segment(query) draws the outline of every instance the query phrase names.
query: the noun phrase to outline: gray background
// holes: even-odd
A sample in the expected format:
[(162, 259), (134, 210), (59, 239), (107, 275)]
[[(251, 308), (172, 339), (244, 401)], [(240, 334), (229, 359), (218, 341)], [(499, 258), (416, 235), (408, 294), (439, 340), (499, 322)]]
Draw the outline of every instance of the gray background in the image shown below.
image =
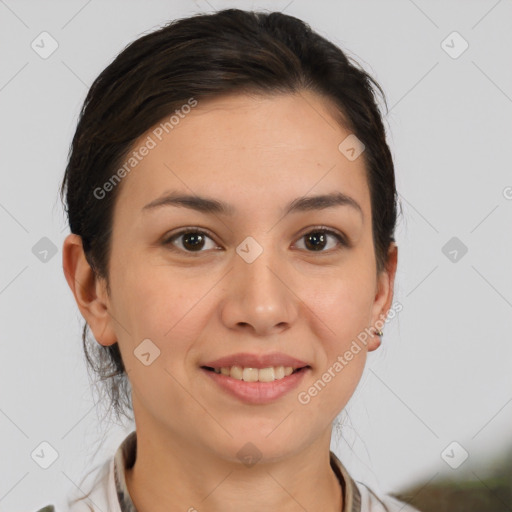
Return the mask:
[[(269, 2), (75, 1), (60, 2), (0, 0), (0, 125), (1, 157), (0, 220), (2, 237), (0, 275), (1, 338), (0, 405), (0, 511), (30, 510), (51, 502), (63, 507), (63, 499), (89, 470), (109, 456), (132, 427), (100, 423), (81, 348), (81, 318), (61, 268), (61, 246), (68, 231), (57, 194), (80, 107), (91, 82), (126, 44), (172, 19), (232, 6), (280, 10), (303, 19), (354, 57), (384, 86), (390, 110), (386, 120), (404, 212), (396, 231), (400, 257), (394, 298), (404, 306), (400, 315), (384, 327), (383, 347), (371, 354), (360, 385), (342, 416), (342, 437), (333, 436), (332, 446), (356, 479), (385, 492), (455, 474), (476, 480), (484, 477), (494, 461), (512, 442), (512, 239), (512, 120), (512, 1), (426, 1), (422, 0), (314, 2), (298, 0)], [(40, 467), (30, 455), (45, 440), (58, 452), (58, 458), (47, 470)], [(30, 45), (45, 30), (59, 43), (55, 52), (44, 60)], [(453, 470), (441, 456), (453, 440), (460, 444), (449, 455), (456, 460), (466, 449), (470, 458)], [(455, 31), (470, 45), (461, 55), (464, 40), (450, 34)], [(40, 253), (51, 244), (57, 253)]]

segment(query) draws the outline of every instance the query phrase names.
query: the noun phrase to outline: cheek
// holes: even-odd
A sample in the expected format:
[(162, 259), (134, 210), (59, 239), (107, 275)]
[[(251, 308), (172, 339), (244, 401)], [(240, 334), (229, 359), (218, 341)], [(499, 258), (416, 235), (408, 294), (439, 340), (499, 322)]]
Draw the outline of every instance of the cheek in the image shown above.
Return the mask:
[[(116, 310), (117, 319), (127, 328), (117, 328), (120, 339), (120, 347), (127, 374), (132, 384), (132, 388), (142, 402), (154, 412), (155, 416), (168, 414), (159, 410), (168, 411), (184, 408), (191, 396), (184, 392), (180, 383), (186, 382), (187, 376), (185, 362), (190, 350), (204, 329), (201, 319), (205, 317), (204, 306), (201, 300), (208, 291), (206, 284), (184, 283), (174, 272), (162, 272), (162, 268), (157, 268), (141, 265), (137, 271), (135, 266), (130, 267), (130, 271), (119, 275), (120, 286), (117, 293)], [(144, 362), (144, 354), (149, 354)]]
[(374, 290), (375, 282), (370, 275), (363, 278), (360, 274), (365, 271), (360, 270), (352, 272), (345, 272), (341, 275), (331, 278), (329, 286), (317, 287), (318, 292), (309, 295), (312, 302), (312, 307), (329, 328), (329, 341), (334, 347), (342, 348), (343, 344), (371, 325), (369, 325), (374, 297)]
[(317, 376), (320, 381), (316, 387), (320, 389), (326, 388), (321, 399), (325, 407), (336, 410), (347, 403), (354, 391), (361, 377), (366, 362), (368, 334), (370, 325), (373, 300), (373, 282), (369, 273), (363, 280), (361, 271), (348, 273), (338, 277), (323, 293), (318, 292), (312, 299), (315, 303), (314, 310), (321, 320), (318, 333), (323, 345), (325, 356), (321, 358)]
[(160, 349), (172, 347), (176, 351), (182, 349), (188, 340), (194, 340), (200, 331), (201, 323), (197, 321), (202, 299), (209, 289), (205, 282), (186, 280), (176, 271), (166, 270), (161, 266), (150, 265), (142, 261), (127, 262), (123, 268), (119, 268), (113, 277), (113, 286), (116, 286), (113, 312), (118, 322), (124, 329), (117, 326), (118, 333), (123, 337), (129, 336), (131, 345), (136, 346), (146, 338), (152, 339)]

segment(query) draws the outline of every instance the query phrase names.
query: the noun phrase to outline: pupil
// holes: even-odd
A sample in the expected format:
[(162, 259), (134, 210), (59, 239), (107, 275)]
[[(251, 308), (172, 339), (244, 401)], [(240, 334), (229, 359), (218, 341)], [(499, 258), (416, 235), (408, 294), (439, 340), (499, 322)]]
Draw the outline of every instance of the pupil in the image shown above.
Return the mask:
[[(199, 233), (189, 233), (184, 236), (183, 239), (184, 246), (190, 245), (191, 248), (200, 248), (203, 246), (200, 244), (204, 243), (204, 239), (202, 235)], [(188, 241), (192, 240), (192, 242)]]
[[(321, 232), (315, 232), (315, 234), (310, 234), (310, 235), (306, 237), (306, 245), (313, 248), (313, 250), (318, 250), (323, 248), (326, 240), (325, 234)], [(312, 245), (308, 242), (313, 241), (314, 241)], [(319, 244), (317, 243), (320, 242)]]

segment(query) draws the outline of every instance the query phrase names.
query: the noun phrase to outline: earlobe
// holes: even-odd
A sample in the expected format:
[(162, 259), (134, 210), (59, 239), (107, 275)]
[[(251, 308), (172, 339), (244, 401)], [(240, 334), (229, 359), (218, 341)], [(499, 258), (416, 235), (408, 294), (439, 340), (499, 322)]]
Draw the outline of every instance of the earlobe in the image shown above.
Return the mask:
[(368, 345), (369, 352), (377, 349), (381, 344), (381, 337), (375, 332), (378, 330), (384, 331), (384, 323), (392, 304), (394, 292), (394, 282), (396, 274), (398, 258), (398, 248), (395, 243), (391, 243), (389, 248), (386, 269), (379, 274), (377, 282), (375, 300), (373, 305), (372, 320), (372, 335)]
[(99, 344), (106, 346), (114, 344), (117, 340), (113, 327), (112, 318), (109, 311), (110, 304), (104, 280), (99, 278), (89, 264), (84, 254), (81, 237), (75, 234), (71, 234), (66, 237), (63, 245), (62, 260), (64, 275), (82, 315), (86, 321)]

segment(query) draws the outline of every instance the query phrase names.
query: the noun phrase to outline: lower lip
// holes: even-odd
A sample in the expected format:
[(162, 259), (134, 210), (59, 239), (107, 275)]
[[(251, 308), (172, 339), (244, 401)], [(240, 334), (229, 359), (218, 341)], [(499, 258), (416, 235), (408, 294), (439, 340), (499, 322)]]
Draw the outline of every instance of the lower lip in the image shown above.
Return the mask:
[(236, 379), (201, 368), (220, 388), (239, 399), (245, 403), (254, 404), (266, 404), (277, 400), (297, 387), (303, 379), (305, 374), (311, 370), (307, 367), (286, 377), (270, 382), (247, 382)]

